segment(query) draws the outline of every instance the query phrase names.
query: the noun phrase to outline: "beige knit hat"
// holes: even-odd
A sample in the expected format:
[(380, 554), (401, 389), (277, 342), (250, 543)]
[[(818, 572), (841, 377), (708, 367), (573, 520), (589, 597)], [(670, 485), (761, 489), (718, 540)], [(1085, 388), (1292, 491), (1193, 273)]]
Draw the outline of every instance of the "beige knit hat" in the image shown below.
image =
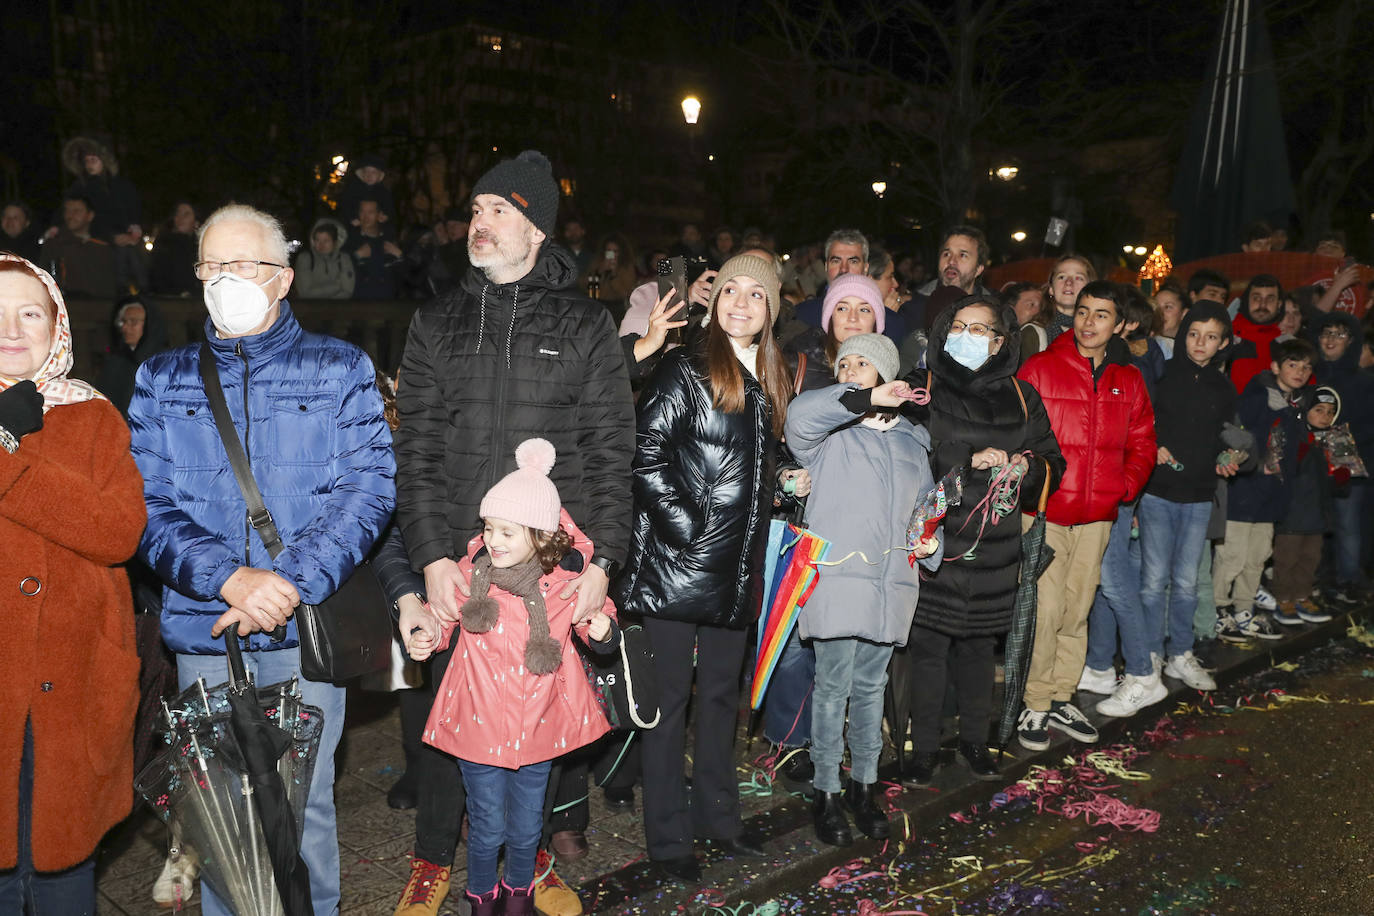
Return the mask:
[(709, 327), (720, 292), (728, 281), (740, 276), (746, 276), (758, 282), (764, 289), (767, 297), (770, 325), (776, 322), (779, 314), (780, 298), (780, 281), (777, 269), (770, 261), (757, 255), (741, 254), (730, 259), (720, 268), (712, 288), (706, 315), (702, 318), (702, 327)]

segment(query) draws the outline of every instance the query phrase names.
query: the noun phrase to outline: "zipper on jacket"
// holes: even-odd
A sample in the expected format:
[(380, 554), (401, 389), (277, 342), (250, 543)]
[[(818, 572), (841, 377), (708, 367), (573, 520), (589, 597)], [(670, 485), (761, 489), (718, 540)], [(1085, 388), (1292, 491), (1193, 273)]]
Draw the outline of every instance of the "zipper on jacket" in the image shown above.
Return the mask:
[[(250, 420), (249, 405), (248, 376), (249, 369), (248, 358), (242, 347), (242, 342), (238, 340), (235, 344), (235, 353), (243, 363), (243, 374), (242, 378), (244, 423), (243, 448), (251, 470)], [(251, 566), (250, 556), (252, 536), (252, 525), (249, 510), (245, 506), (245, 537), (244, 566)]]
[(511, 361), (511, 352), (514, 325), (516, 320), (518, 305), (519, 287), (517, 283), (514, 287), (511, 316), (507, 334), (504, 358), (505, 362), (504, 369), (501, 363), (501, 353), (498, 345), (496, 372), (497, 376), (497, 385), (495, 405), (495, 414), (496, 422), (490, 450), (488, 488), (495, 485), (501, 477), (502, 457), (505, 450), (504, 443), (506, 402), (506, 391)]

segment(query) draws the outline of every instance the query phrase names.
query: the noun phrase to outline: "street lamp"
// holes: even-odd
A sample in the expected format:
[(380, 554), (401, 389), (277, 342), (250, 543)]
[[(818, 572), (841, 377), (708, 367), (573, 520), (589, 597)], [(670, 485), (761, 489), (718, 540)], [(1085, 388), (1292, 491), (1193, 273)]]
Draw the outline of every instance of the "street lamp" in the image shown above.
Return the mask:
[(694, 96), (686, 96), (681, 103), (681, 107), (685, 121), (689, 125), (693, 125), (697, 124), (701, 108), (701, 101)]
[(1019, 168), (1013, 165), (1003, 165), (993, 170), (996, 177), (1003, 181), (1010, 181), (1014, 179), (1019, 172)]
[(882, 180), (875, 180), (871, 186), (873, 191), (877, 197), (881, 199), (884, 195), (887, 188), (887, 183)]
[(1018, 230), (1012, 234), (1012, 238), (1016, 243), (1024, 242), (1027, 236), (1025, 231)]

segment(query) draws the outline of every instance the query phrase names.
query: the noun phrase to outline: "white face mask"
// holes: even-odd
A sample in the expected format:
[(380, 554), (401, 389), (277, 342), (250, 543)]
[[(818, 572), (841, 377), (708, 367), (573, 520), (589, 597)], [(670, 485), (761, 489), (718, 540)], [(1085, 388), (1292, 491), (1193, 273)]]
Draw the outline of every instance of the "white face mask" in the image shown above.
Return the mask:
[(204, 283), (205, 302), (213, 324), (221, 334), (235, 337), (245, 335), (257, 328), (265, 319), (272, 306), (261, 286), (275, 278), (276, 274), (261, 283), (245, 279), (231, 273), (221, 272), (217, 277)]

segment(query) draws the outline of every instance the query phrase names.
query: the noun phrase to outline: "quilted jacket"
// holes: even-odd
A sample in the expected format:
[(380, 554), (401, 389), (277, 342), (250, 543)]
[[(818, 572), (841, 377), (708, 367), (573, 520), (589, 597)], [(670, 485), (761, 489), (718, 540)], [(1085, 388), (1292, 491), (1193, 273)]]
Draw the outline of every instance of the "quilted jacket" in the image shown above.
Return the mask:
[(770, 407), (759, 383), (745, 371), (746, 405), (742, 411), (729, 414), (714, 408), (703, 362), (680, 347), (665, 354), (642, 392), (634, 458), (634, 535), (625, 573), (611, 585), (622, 613), (738, 629), (754, 622), (762, 599), (760, 583), (769, 522), (775, 447)]
[[(273, 570), (295, 585), (303, 601), (317, 605), (349, 578), (384, 528), (394, 508), (394, 460), (373, 366), (363, 351), (343, 341), (304, 331), (284, 301), (279, 319), (261, 335), (221, 340), (207, 319), (206, 328), (230, 413), (286, 548), (274, 561), (247, 522), (246, 508), (216, 428), (199, 373), (199, 343), (151, 357), (139, 369), (129, 413), (133, 455), (143, 477), (149, 519), (139, 552), (165, 583), (161, 633), (173, 652), (195, 654), (223, 654), (223, 641), (209, 637), (212, 623), (227, 608), (219, 593), (229, 576), (242, 565)], [(252, 635), (249, 647), (258, 651), (296, 646), (294, 619), (283, 642), (273, 642), (262, 633)]]
[(1029, 358), (1018, 376), (1033, 385), (1042, 399), (1067, 467), (1058, 490), (1050, 497), (1046, 515), (1048, 522), (1066, 526), (1116, 519), (1119, 504), (1134, 500), (1144, 487), (1154, 467), (1157, 454), (1153, 412), (1141, 372), (1131, 364), (1127, 346), (1115, 337), (1109, 343), (1100, 375), (1095, 375), (1092, 363), (1079, 354), (1072, 332), (1057, 337), (1046, 350)]
[[(497, 624), (488, 633), (471, 633), (450, 624), (443, 636), (440, 652), (454, 639), (457, 643), (423, 732), (425, 742), (462, 760), (512, 769), (558, 757), (596, 741), (611, 729), (591, 686), (573, 638), (572, 615), (577, 598), (558, 599), (559, 592), (585, 568), (594, 547), (564, 509), (560, 520), (562, 528), (573, 538), (573, 549), (559, 566), (539, 579), (552, 637), (561, 644), (562, 665), (551, 674), (535, 675), (524, 668), (524, 653), (529, 632), (528, 611), (523, 600), (493, 585), (489, 592), (500, 608)], [(466, 556), (458, 562), (465, 581), (470, 582), (475, 558), (485, 548), (481, 535), (471, 538)], [(619, 646), (615, 626), (605, 643), (588, 643), (595, 651), (608, 652)], [(615, 607), (608, 598), (601, 610), (615, 620)]]
[(478, 511), (481, 496), (514, 467), (515, 446), (535, 436), (553, 443), (558, 458), (550, 475), (568, 512), (583, 524), (599, 555), (623, 563), (629, 540), (631, 501), (629, 482), (635, 412), (623, 353), (607, 309), (570, 288), (577, 278), (571, 254), (559, 246), (546, 244), (531, 272), (515, 283), (498, 286), (474, 267), (454, 294), (419, 307), (412, 320), (401, 366), (398, 403), (402, 423), (395, 437), (399, 470), (398, 517), (413, 566), (419, 571), (435, 559), (462, 557), (469, 538), (483, 528)]

